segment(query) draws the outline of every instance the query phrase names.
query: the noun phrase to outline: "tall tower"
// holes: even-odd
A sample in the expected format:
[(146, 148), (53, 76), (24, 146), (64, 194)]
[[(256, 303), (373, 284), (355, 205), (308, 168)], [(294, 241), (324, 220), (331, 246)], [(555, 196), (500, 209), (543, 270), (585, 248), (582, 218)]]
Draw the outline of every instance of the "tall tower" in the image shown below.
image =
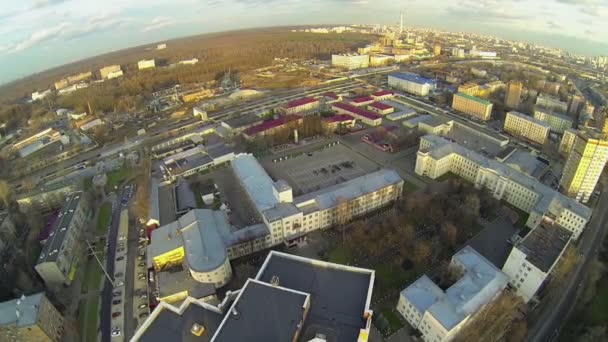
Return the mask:
[(607, 161), (608, 161), (608, 140), (606, 134), (594, 128), (588, 127), (583, 127), (577, 134), (565, 165), (560, 183), (560, 187), (563, 193), (570, 197), (575, 198), (578, 202), (586, 203), (592, 194)]
[(403, 31), (403, 12), (401, 12), (400, 15), (400, 25), (399, 34), (401, 37), (401, 35)]
[(510, 108), (517, 109), (519, 105), (523, 86), (521, 82), (517, 81), (510, 81), (507, 86), (505, 98), (505, 105)]

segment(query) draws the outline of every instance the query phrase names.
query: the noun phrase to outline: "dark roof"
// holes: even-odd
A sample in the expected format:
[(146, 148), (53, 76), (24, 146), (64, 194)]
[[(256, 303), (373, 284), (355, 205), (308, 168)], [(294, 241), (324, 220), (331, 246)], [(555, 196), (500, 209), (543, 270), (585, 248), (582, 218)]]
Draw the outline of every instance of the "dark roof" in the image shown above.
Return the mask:
[(250, 114), (246, 115), (242, 115), (222, 121), (232, 129), (245, 128), (249, 127), (256, 124), (261, 123), (263, 119), (254, 114)]
[(189, 183), (187, 182), (182, 182), (175, 187), (176, 203), (177, 208), (176, 209), (178, 213), (193, 209), (197, 207), (196, 202), (196, 196)]
[[(144, 342), (166, 342), (171, 341), (194, 342), (210, 342), (222, 319), (222, 315), (191, 302), (181, 315), (178, 314), (168, 309), (163, 309), (143, 332), (139, 341)], [(194, 323), (201, 325), (205, 328), (205, 332), (199, 337), (192, 334), (191, 329)]]
[(350, 101), (356, 103), (360, 103), (374, 101), (374, 99), (372, 97), (368, 96), (363, 96), (365, 97), (361, 97), (353, 99)]
[(328, 337), (328, 341), (341, 342), (351, 342), (357, 340), (360, 329), (365, 328), (366, 322), (364, 315), (367, 305), (368, 295), (371, 295), (372, 277), (372, 271), (348, 269), (344, 266), (321, 262), (314, 263), (310, 260), (272, 252), (266, 261), (266, 265), (259, 273), (257, 279), (264, 282), (270, 283), (275, 276), (280, 286), (310, 294), (311, 298), (311, 307), (299, 339), (301, 341), (308, 341), (314, 338), (316, 333), (322, 333)]
[(376, 92), (371, 95), (373, 97), (377, 97), (389, 95), (393, 95), (394, 93), (392, 91), (386, 90), (383, 90)]
[(342, 122), (354, 120), (355, 119), (351, 116), (347, 114), (337, 114), (339, 115), (334, 115), (330, 117), (323, 118), (322, 120), (331, 123), (338, 122)]
[(525, 236), (518, 246), (526, 255), (527, 260), (546, 274), (558, 260), (562, 252), (566, 247), (572, 235), (572, 233), (556, 224), (552, 225), (542, 223)]
[(304, 320), (305, 308), (309, 303), (309, 298), (307, 294), (296, 292), (292, 290), (263, 283), (250, 279), (246, 283), (241, 293), (226, 315), (213, 341), (224, 342), (249, 341), (247, 342), (293, 341), (301, 322)]
[(58, 216), (58, 218), (53, 225), (53, 228), (41, 253), (37, 262), (39, 264), (46, 262), (55, 262), (62, 251), (62, 247), (66, 235), (69, 228), (71, 228), (71, 222), (74, 215), (82, 198), (83, 194), (82, 192), (74, 192), (68, 196)]
[(276, 119), (270, 120), (254, 126), (247, 128), (243, 133), (250, 136), (260, 133), (273, 128), (279, 127), (294, 121), (301, 119), (301, 117), (297, 115), (288, 115), (286, 116), (282, 116)]

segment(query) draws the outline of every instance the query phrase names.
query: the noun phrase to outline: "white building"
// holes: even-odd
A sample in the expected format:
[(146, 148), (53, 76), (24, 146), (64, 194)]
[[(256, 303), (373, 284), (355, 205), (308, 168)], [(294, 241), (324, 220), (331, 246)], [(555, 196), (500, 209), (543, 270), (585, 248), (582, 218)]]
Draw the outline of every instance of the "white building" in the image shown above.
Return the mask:
[(510, 111), (506, 115), (504, 126), (504, 130), (512, 135), (524, 138), (534, 143), (542, 145), (547, 141), (550, 129), (550, 125), (533, 117), (514, 111)]
[(565, 115), (560, 114), (544, 108), (537, 107), (534, 111), (534, 118), (541, 121), (546, 122), (550, 127), (552, 132), (563, 133), (567, 130), (572, 128), (573, 124), (573, 119)]
[(157, 44), (156, 49), (159, 50), (163, 50), (167, 48), (167, 44), (165, 43), (161, 43), (163, 44)]
[(52, 93), (52, 91), (53, 90), (49, 89), (42, 92), (35, 91), (37, 92), (32, 93), (31, 97), (32, 101), (35, 101), (43, 99)]
[(569, 245), (572, 233), (558, 225), (544, 222), (531, 231), (520, 241), (515, 244), (510, 253), (508, 258), (503, 267), (503, 272), (509, 276), (509, 283), (526, 302), (533, 298), (547, 284), (550, 279), (550, 274), (554, 269), (563, 253)]
[(560, 101), (560, 99), (554, 96), (542, 94), (540, 93), (536, 99), (535, 105), (551, 110), (557, 110), (564, 113), (567, 112), (568, 104), (565, 102)]
[(116, 78), (121, 77), (124, 75), (122, 70), (117, 70), (119, 71), (115, 71), (108, 73), (107, 78), (108, 79), (112, 79)]
[(397, 306), (397, 310), (408, 322), (413, 327), (421, 331), (424, 340), (430, 342), (451, 341), (468, 322), (478, 312), (487, 304), (491, 302), (501, 293), (508, 283), (508, 276), (468, 245), (453, 256), (449, 267), (457, 274), (458, 279), (454, 284), (444, 291), (429, 278), (425, 274), (401, 292)]
[(332, 57), (332, 66), (343, 68), (350, 70), (366, 68), (370, 67), (369, 66), (369, 55), (365, 54), (359, 55), (361, 54), (333, 54)]
[(196, 58), (194, 58), (187, 60), (179, 61), (179, 64), (184, 65), (194, 65), (198, 63), (200, 61)]
[(155, 68), (155, 60), (153, 59), (149, 60), (142, 60), (138, 62), (138, 69), (141, 70), (151, 68)]
[(394, 73), (388, 75), (388, 85), (391, 87), (413, 94), (419, 96), (427, 96), (430, 92), (436, 88), (436, 82), (433, 80), (424, 78), (416, 74), (410, 73)]
[(591, 216), (591, 209), (561, 194), (528, 175), (507, 166), (438, 136), (428, 135), (421, 138), (415, 169), (415, 173), (435, 179), (449, 172), (453, 173), (473, 183), (478, 188), (486, 188), (497, 200), (502, 200), (530, 214), (526, 224), (529, 228), (535, 228), (545, 218), (555, 222), (573, 233), (573, 239), (577, 239), (583, 231)]

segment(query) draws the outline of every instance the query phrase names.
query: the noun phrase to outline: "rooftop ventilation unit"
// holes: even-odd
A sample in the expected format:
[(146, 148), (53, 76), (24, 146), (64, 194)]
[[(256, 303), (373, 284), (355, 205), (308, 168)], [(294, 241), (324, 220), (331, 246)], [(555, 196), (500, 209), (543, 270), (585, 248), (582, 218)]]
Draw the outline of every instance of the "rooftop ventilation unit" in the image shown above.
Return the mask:
[(193, 335), (201, 337), (200, 336), (205, 332), (205, 328), (204, 326), (197, 323), (194, 323), (191, 328), (190, 331)]

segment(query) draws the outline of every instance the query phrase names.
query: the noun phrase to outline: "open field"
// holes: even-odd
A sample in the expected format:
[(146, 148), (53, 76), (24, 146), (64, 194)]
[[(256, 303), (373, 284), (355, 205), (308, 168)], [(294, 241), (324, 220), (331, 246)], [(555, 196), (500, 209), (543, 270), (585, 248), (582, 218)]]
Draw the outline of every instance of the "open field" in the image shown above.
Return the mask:
[(96, 232), (97, 235), (103, 235), (106, 233), (111, 220), (112, 206), (110, 202), (104, 202), (100, 207), (97, 219)]

